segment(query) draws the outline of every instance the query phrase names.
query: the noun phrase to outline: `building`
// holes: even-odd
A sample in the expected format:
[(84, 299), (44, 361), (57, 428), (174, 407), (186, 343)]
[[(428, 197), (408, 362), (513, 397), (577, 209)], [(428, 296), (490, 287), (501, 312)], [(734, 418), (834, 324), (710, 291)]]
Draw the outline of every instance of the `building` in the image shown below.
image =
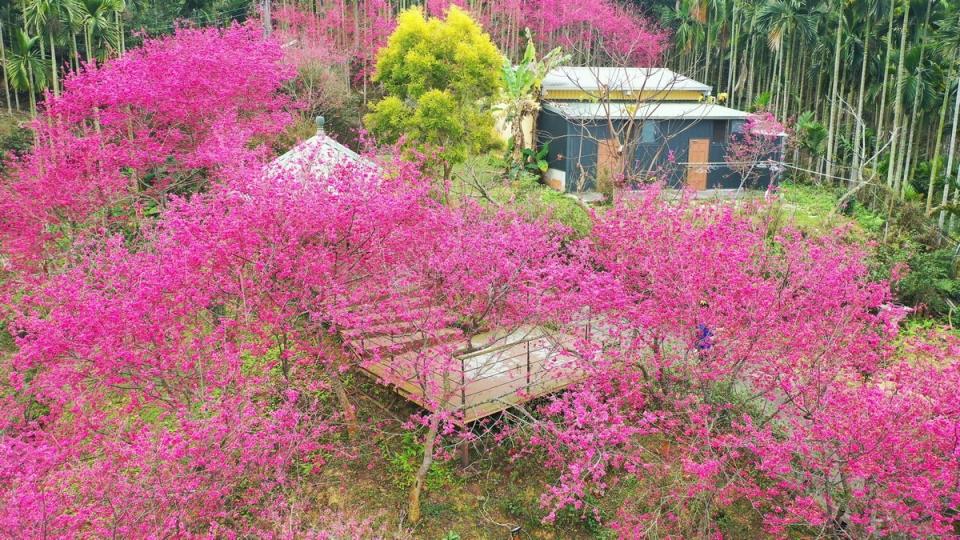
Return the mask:
[(749, 187), (764, 189), (777, 178), (784, 134), (775, 134), (777, 150), (746, 166), (739, 162), (733, 169), (727, 163), (728, 143), (740, 133), (748, 117), (748, 113), (723, 106), (711, 94), (711, 87), (664, 68), (560, 67), (549, 72), (542, 82), (542, 104), (537, 123), (538, 146), (548, 145), (546, 182), (556, 189), (568, 192), (604, 191), (607, 183), (619, 178), (634, 180), (663, 179), (672, 187), (686, 186), (695, 190)]

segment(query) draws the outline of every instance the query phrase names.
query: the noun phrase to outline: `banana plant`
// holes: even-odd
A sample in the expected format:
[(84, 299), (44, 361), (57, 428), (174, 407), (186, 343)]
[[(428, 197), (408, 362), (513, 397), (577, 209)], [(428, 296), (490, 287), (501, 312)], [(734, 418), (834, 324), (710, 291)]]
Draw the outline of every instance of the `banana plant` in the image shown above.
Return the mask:
[(516, 162), (521, 162), (522, 150), (528, 146), (523, 129), (524, 120), (529, 117), (533, 118), (539, 108), (540, 86), (544, 77), (553, 68), (566, 62), (571, 58), (558, 47), (550, 51), (538, 60), (537, 53), (530, 31), (526, 28), (527, 45), (521, 61), (515, 65), (505, 58), (502, 66), (503, 90), (503, 100), (497, 108), (504, 112), (506, 122), (510, 125), (512, 142), (512, 159)]

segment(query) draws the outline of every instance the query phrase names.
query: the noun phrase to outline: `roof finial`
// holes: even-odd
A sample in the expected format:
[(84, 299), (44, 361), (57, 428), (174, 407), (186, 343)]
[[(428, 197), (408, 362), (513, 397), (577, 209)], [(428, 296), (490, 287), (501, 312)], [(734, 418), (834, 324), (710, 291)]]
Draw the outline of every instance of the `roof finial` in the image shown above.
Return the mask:
[(325, 124), (325, 119), (323, 115), (319, 115), (315, 117), (315, 122), (317, 130), (317, 134), (324, 134), (325, 132), (324, 128)]

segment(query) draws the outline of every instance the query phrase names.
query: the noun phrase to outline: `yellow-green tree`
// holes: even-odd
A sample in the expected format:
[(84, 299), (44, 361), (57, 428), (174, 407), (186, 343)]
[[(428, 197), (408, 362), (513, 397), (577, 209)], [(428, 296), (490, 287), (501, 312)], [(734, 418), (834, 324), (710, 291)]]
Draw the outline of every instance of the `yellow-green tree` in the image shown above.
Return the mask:
[(444, 179), (449, 178), (453, 164), (464, 160), (469, 153), (482, 151), (495, 144), (490, 104), (502, 84), (500, 70), (503, 58), (491, 39), (467, 13), (452, 5), (444, 18), (425, 18), (421, 8), (410, 8), (399, 15), (397, 28), (379, 52), (374, 80), (383, 86), (387, 97), (373, 104), (364, 120), (368, 129), (381, 142), (392, 144), (403, 138), (407, 147), (422, 152), (441, 169)]

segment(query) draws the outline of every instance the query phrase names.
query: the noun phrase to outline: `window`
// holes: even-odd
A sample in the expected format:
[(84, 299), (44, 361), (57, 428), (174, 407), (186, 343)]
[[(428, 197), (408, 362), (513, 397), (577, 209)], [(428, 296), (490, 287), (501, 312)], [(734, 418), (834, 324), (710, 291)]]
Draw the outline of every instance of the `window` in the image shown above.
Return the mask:
[(725, 144), (727, 141), (728, 127), (728, 120), (715, 120), (713, 123), (713, 142), (716, 143)]
[(744, 120), (732, 120), (730, 126), (730, 132), (734, 134), (739, 134), (743, 133), (745, 122)]
[(641, 143), (648, 144), (655, 143), (659, 134), (658, 123), (659, 122), (647, 120), (642, 123), (641, 138)]

